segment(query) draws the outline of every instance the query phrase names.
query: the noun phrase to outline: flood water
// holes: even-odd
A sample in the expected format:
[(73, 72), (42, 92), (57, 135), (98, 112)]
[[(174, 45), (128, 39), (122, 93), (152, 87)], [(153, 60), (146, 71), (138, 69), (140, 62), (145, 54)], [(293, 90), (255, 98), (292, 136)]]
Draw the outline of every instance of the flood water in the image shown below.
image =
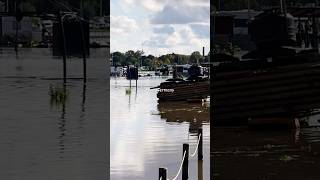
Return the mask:
[(250, 129), (246, 127), (234, 127), (230, 128), (222, 127), (217, 127), (213, 128), (212, 132), (211, 173), (213, 179), (227, 179), (250, 180), (263, 179), (265, 180), (282, 179), (301, 180), (299, 179), (313, 180), (320, 179), (319, 169), (320, 165), (320, 130), (319, 123), (314, 122), (320, 118), (313, 115), (313, 122), (309, 123), (313, 127), (305, 127), (300, 129), (286, 130), (282, 129), (276, 130), (267, 129), (263, 130), (257, 129)]
[[(82, 179), (107, 179), (109, 166), (107, 161), (108, 153), (107, 145), (109, 137), (108, 131), (109, 111), (108, 107), (109, 85), (106, 60), (108, 50), (104, 49), (91, 49), (91, 55), (88, 61), (88, 81), (85, 87), (82, 80), (68, 80), (65, 90), (66, 98), (56, 98), (50, 95), (50, 87), (54, 92), (59, 92), (63, 89), (62, 76), (62, 59), (52, 57), (50, 49), (20, 49), (17, 56), (12, 48), (0, 49), (0, 175), (0, 179), (12, 180), (27, 179), (77, 180)], [(77, 78), (82, 77), (82, 59), (68, 58), (68, 77)]]
[[(143, 180), (158, 179), (159, 167), (166, 167), (168, 171), (168, 178), (172, 179), (178, 171), (182, 157), (182, 147), (183, 143), (189, 143), (190, 147), (190, 154), (194, 152), (197, 142), (197, 131), (199, 127), (203, 127), (203, 147), (204, 159), (202, 163), (203, 169), (202, 171), (204, 180), (210, 179), (210, 138), (209, 109), (207, 103), (203, 104), (199, 103), (191, 104), (180, 102), (174, 102), (158, 103), (156, 98), (157, 90), (149, 88), (157, 86), (168, 77), (141, 77), (138, 81), (138, 85), (136, 88), (133, 80), (131, 90), (129, 81), (124, 78), (111, 78), (110, 84), (111, 112), (111, 152), (110, 156), (111, 176), (112, 180), (128, 179), (133, 180)], [(197, 157), (189, 158), (189, 179), (198, 179), (198, 162)], [(177, 179), (181, 179), (180, 175)]]

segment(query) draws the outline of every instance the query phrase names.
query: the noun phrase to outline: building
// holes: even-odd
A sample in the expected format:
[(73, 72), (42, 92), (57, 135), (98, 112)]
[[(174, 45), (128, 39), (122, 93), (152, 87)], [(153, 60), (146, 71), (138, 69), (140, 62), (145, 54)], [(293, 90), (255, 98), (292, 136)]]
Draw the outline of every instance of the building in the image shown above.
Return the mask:
[(110, 20), (109, 16), (106, 16), (102, 17), (95, 17), (91, 19), (90, 20), (90, 44), (93, 46), (108, 46), (110, 45), (109, 40), (110, 42)]
[(242, 50), (251, 50), (255, 48), (254, 44), (251, 41), (248, 28), (251, 19), (261, 13), (262, 12), (258, 11), (243, 9), (245, 10), (233, 11), (220, 11), (213, 15), (216, 18), (211, 18), (216, 20), (215, 27), (214, 41), (218, 44), (228, 43), (232, 43), (234, 47), (238, 47)]
[(3, 17), (1, 18), (2, 30), (2, 38), (3, 42), (8, 42), (9, 44), (15, 42), (16, 32), (16, 26), (18, 29), (18, 41), (21, 43), (26, 43), (31, 41), (32, 39), (33, 26), (31, 17), (24, 17), (20, 22), (16, 22), (16, 18), (14, 17)]

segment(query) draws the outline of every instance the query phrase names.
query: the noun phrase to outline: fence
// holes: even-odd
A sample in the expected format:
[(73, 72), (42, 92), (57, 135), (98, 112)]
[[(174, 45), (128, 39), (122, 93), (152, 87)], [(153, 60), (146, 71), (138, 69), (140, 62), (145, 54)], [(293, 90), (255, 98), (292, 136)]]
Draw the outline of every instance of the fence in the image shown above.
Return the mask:
[[(190, 156), (189, 153), (189, 144), (183, 144), (183, 154), (179, 169), (175, 177), (171, 179), (167, 178), (167, 168), (159, 168), (159, 180), (176, 180), (182, 171), (182, 180), (188, 180), (189, 176), (188, 168), (189, 162), (189, 157), (191, 158), (195, 157), (196, 154), (198, 154), (198, 163), (203, 160), (203, 135), (202, 130), (200, 127), (198, 130), (198, 139), (196, 148), (194, 152)], [(201, 165), (202, 167), (202, 164)]]

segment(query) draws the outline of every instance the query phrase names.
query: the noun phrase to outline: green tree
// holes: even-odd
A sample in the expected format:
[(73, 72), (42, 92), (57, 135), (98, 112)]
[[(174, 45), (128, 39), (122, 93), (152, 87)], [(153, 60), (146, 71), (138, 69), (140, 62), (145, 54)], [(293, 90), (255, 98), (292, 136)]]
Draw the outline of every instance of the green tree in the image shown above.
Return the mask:
[(114, 52), (113, 54), (112, 52), (113, 63), (114, 63), (113, 65), (121, 66), (125, 66), (126, 64), (126, 58), (124, 54), (120, 52)]
[(196, 63), (201, 62), (199, 61), (203, 58), (202, 57), (199, 51), (196, 51), (192, 53), (190, 57), (190, 63)]

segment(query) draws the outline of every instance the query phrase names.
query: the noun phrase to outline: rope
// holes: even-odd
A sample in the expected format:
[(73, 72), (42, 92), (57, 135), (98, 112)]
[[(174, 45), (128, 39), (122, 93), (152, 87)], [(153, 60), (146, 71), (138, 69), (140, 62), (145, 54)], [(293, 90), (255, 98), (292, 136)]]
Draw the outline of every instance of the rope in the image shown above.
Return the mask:
[(171, 180), (176, 180), (178, 177), (182, 169), (182, 166), (186, 155), (186, 151), (184, 151), (183, 157), (180, 165), (179, 172), (178, 170), (177, 175)]
[(195, 151), (191, 156), (190, 154), (190, 157), (194, 157), (196, 154), (198, 150), (199, 145), (201, 136), (203, 134), (199, 134), (197, 145)]
[[(172, 180), (176, 180), (181, 172), (183, 163), (186, 156), (186, 151), (184, 151), (183, 157), (178, 171), (176, 175)], [(203, 134), (199, 134), (199, 135), (196, 148), (194, 153), (191, 155), (188, 156), (193, 157), (197, 154), (195, 153), (197, 153), (200, 142), (200, 139), (202, 135)], [(161, 176), (159, 180), (162, 180), (162, 178)], [(189, 133), (188, 135), (188, 141), (189, 139)], [(169, 180), (169, 179), (170, 178), (166, 179)]]

